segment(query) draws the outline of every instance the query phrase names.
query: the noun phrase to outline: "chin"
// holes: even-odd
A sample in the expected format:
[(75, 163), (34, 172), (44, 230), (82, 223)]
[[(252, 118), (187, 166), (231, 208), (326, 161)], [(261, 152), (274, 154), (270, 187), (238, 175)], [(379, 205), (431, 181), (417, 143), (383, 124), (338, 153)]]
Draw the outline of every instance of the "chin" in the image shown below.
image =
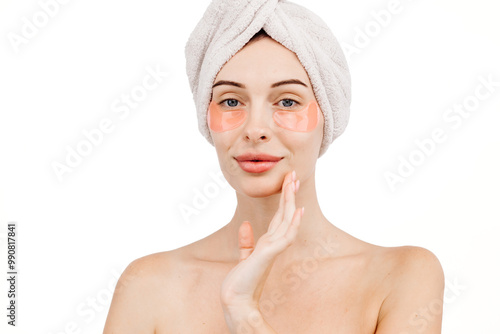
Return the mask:
[(280, 193), (281, 187), (281, 181), (276, 180), (276, 184), (272, 183), (267, 179), (263, 179), (263, 178), (259, 180), (254, 178), (248, 181), (243, 181), (239, 186), (239, 192), (249, 197), (256, 198), (262, 198), (274, 195)]
[(255, 191), (251, 192), (244, 192), (245, 195), (252, 198), (266, 198), (273, 195), (277, 194), (277, 192), (275, 192), (269, 191), (271, 192), (263, 191)]

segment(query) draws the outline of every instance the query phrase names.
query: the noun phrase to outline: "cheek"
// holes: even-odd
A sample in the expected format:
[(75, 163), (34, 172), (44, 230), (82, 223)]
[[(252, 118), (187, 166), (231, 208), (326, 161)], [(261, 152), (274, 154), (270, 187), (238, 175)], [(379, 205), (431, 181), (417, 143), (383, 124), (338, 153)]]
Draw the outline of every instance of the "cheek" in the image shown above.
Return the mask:
[(223, 132), (231, 130), (236, 128), (240, 126), (245, 122), (246, 118), (246, 111), (242, 110), (222, 111), (220, 107), (213, 100), (209, 106), (207, 118), (208, 125), (212, 131), (217, 132)]

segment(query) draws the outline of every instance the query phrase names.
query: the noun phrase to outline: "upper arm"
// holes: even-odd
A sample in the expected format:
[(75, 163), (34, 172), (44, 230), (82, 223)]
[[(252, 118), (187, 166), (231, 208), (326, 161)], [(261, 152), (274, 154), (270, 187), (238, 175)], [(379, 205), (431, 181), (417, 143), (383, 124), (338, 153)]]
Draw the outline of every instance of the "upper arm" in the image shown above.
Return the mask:
[(391, 275), (391, 288), (380, 309), (376, 334), (414, 334), (418, 333), (437, 334), (441, 333), (444, 286), (444, 274), (440, 262), (432, 252), (420, 247), (401, 247)]
[(155, 274), (153, 261), (149, 255), (135, 260), (129, 264), (120, 277), (116, 285), (109, 311), (104, 328), (104, 334), (151, 334), (155, 332), (155, 317), (153, 297), (158, 286), (155, 282), (157, 279)]

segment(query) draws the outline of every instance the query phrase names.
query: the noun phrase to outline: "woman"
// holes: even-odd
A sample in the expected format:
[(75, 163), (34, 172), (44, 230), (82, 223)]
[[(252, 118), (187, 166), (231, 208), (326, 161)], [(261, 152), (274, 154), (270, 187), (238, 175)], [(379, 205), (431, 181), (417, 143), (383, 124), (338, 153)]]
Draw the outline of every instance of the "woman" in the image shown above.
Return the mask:
[[(105, 327), (104, 333), (346, 333), (441, 333), (444, 280), (441, 264), (432, 253), (420, 247), (380, 247), (359, 240), (337, 228), (324, 217), (318, 203), (315, 187), (315, 165), (330, 143), (345, 128), (350, 97), (348, 70), (340, 48), (318, 17), (301, 7), (285, 1), (213, 1), (191, 37), (186, 50), (190, 80), (197, 105), (201, 131), (215, 147), (224, 176), (236, 192), (238, 203), (232, 220), (220, 230), (202, 240), (175, 250), (154, 254), (135, 260), (126, 268), (117, 285)], [(312, 38), (301, 39), (305, 31)], [(333, 47), (337, 51), (328, 56)]]

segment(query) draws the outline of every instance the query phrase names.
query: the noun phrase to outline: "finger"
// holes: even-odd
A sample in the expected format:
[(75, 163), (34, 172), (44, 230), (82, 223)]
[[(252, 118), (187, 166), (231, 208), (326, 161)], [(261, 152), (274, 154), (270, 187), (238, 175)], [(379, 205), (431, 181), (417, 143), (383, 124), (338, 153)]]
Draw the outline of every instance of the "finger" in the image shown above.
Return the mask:
[(285, 203), (283, 217), (282, 221), (278, 224), (273, 234), (275, 236), (274, 240), (283, 236), (290, 225), (292, 220), (295, 209), (295, 200), (291, 197), (293, 197), (293, 191), (291, 185), (288, 185), (285, 190)]
[(268, 231), (270, 233), (274, 233), (274, 232), (283, 220), (286, 197), (286, 190), (288, 185), (293, 182), (292, 177), (292, 175), (293, 171), (287, 174), (284, 179), (282, 186), (280, 198), (279, 206), (276, 213), (273, 218), (272, 222), (270, 224)]
[(290, 242), (290, 243), (294, 241), (298, 232), (298, 229), (302, 220), (303, 214), (302, 208), (298, 208), (295, 213), (291, 224), (285, 234), (285, 236), (286, 240)]
[(288, 229), (292, 221), (294, 214), (296, 210), (295, 201), (295, 197), (294, 192), (291, 185), (288, 185), (286, 190), (285, 199), (284, 217), (281, 223), (277, 228), (275, 232), (278, 236), (284, 235)]
[(271, 222), (269, 227), (268, 230), (269, 233), (274, 233), (275, 231), (282, 221), (284, 216), (285, 198), (287, 185), (291, 183), (292, 181), (292, 172), (289, 172), (285, 177), (282, 186), (279, 206), (277, 211)]
[(275, 242), (277, 241), (277, 247), (283, 250), (290, 245), (295, 241), (302, 218), (302, 207), (295, 210), (292, 220), (289, 224), (283, 223), (275, 234), (271, 236), (270, 241)]
[[(284, 234), (293, 217), (293, 213), (295, 210), (295, 193), (297, 190), (297, 186), (298, 180), (294, 182), (290, 173), (290, 181), (284, 188), (283, 192), (284, 198), (283, 196), (284, 202), (281, 207), (283, 212), (281, 220), (277, 222), (276, 227), (273, 231), (273, 233), (279, 233), (279, 237)], [(286, 226), (280, 227), (283, 223)]]
[(253, 231), (250, 222), (244, 221), (241, 225), (239, 229), (238, 243), (240, 252), (240, 262), (248, 258), (252, 253), (254, 249), (255, 245)]

